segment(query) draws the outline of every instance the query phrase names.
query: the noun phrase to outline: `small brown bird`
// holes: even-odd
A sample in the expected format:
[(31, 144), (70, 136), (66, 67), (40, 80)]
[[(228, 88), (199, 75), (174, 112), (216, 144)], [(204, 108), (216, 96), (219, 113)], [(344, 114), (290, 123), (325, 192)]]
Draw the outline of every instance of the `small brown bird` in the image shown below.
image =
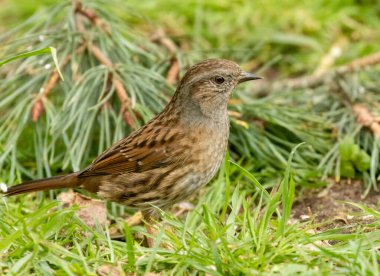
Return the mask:
[(260, 79), (256, 75), (244, 72), (237, 64), (231, 61), (218, 59), (211, 59), (200, 62), (189, 69), (181, 81), (172, 99), (163, 111), (146, 124), (115, 144), (99, 156), (84, 170), (66, 175), (31, 181), (10, 187), (4, 194), (8, 196), (37, 191), (64, 188), (81, 188), (97, 194), (99, 197), (143, 210), (148, 211), (154, 206), (165, 208), (192, 195), (211, 180), (219, 168), (225, 155), (229, 134), (229, 120), (227, 110), (228, 99), (236, 85), (246, 81)]

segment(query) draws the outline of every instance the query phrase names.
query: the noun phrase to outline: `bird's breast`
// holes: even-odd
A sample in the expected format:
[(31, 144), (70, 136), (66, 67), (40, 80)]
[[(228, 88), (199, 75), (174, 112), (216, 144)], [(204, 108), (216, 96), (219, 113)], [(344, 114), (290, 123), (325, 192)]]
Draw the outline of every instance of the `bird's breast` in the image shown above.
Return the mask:
[(202, 175), (202, 180), (200, 184), (201, 185), (207, 184), (217, 172), (224, 158), (227, 147), (229, 134), (229, 130), (228, 126), (224, 126), (217, 129), (205, 129), (198, 133), (200, 139), (198, 144), (194, 146), (192, 156), (190, 159), (192, 159), (194, 164), (194, 170), (198, 173)]

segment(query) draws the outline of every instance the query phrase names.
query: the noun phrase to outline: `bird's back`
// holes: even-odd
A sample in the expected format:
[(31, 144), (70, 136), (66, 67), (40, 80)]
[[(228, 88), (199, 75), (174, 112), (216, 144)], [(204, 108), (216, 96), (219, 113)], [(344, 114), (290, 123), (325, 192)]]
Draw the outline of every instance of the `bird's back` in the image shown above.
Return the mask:
[(217, 171), (224, 157), (228, 139), (228, 120), (222, 125), (217, 128), (210, 125), (198, 126), (194, 128), (180, 123), (181, 120), (166, 122), (158, 116), (145, 126), (119, 142), (99, 156), (90, 166), (77, 175), (83, 182), (82, 187), (90, 191), (97, 193), (100, 197), (119, 202), (132, 207), (149, 208), (153, 205), (164, 207), (192, 195), (201, 186), (207, 184)]

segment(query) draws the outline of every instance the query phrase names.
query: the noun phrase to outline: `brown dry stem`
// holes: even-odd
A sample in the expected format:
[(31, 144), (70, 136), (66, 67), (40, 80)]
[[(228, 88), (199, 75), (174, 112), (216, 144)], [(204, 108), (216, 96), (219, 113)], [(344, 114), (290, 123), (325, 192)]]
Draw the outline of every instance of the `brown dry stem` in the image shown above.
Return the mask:
[(172, 58), (171, 65), (168, 71), (166, 79), (168, 84), (173, 85), (178, 81), (180, 69), (179, 63), (177, 58)]
[[(37, 99), (32, 107), (32, 109), (31, 113), (32, 119), (33, 122), (37, 122), (41, 115), (44, 110), (44, 101), (45, 101), (49, 94), (54, 88), (57, 84), (59, 80), (59, 75), (58, 70), (54, 70), (51, 74), (49, 79), (45, 85), (42, 89), (42, 93), (37, 96)], [(72, 58), (73, 54), (68, 54), (62, 63), (61, 66), (63, 68), (67, 65)], [(82, 44), (75, 50), (75, 54), (79, 54), (84, 51), (86, 45)]]
[[(81, 53), (87, 47), (97, 60), (112, 71), (115, 67), (111, 60), (92, 42), (88, 43), (89, 41), (87, 32), (82, 20), (78, 15), (80, 15), (86, 18), (94, 25), (100, 27), (109, 34), (110, 33), (108, 25), (96, 15), (94, 11), (90, 9), (84, 9), (81, 2), (77, 1), (73, 1), (73, 5), (75, 6), (76, 20), (76, 25), (77, 29), (83, 36), (83, 42), (80, 47), (76, 50), (77, 54)], [(132, 127), (134, 126), (133, 120), (129, 112), (130, 100), (122, 82), (118, 76), (113, 72), (111, 72), (109, 79), (113, 81), (117, 95), (121, 103), (121, 111), (126, 122), (126, 123)], [(54, 70), (46, 84), (42, 89), (42, 92), (36, 101), (32, 108), (32, 121), (37, 122), (44, 109), (44, 101), (48, 95), (58, 82), (59, 78), (58, 70)], [(63, 62), (61, 66), (63, 67), (67, 65), (71, 59), (73, 55), (68, 55)]]
[(158, 29), (152, 36), (151, 39), (152, 41), (161, 45), (165, 47), (172, 56), (171, 63), (171, 64), (168, 71), (166, 79), (168, 84), (173, 85), (178, 81), (179, 77), (180, 70), (179, 61), (177, 57), (176, 56), (178, 49), (176, 45), (166, 34), (162, 29)]
[(105, 66), (110, 70), (109, 81), (113, 81), (114, 86), (121, 105), (121, 110), (124, 119), (127, 124), (133, 128), (134, 126), (133, 118), (129, 112), (129, 108), (131, 104), (127, 91), (118, 75), (114, 71), (115, 65), (102, 51), (93, 41), (89, 41), (87, 31), (83, 23), (82, 18), (78, 16), (81, 15), (88, 19), (91, 23), (96, 25), (101, 24), (106, 31), (108, 28), (103, 21), (100, 20), (96, 15), (94, 11), (88, 10), (83, 9), (82, 5), (78, 1), (76, 4), (76, 25), (79, 32), (83, 34), (83, 38), (87, 43), (87, 47), (89, 51), (99, 62)]
[(268, 81), (257, 88), (256, 92), (260, 92), (265, 95), (271, 91), (280, 91), (284, 89), (314, 88), (315, 87), (325, 83), (329, 83), (333, 80), (336, 75), (343, 75), (349, 73), (355, 72), (364, 68), (376, 65), (380, 63), (380, 52), (379, 52), (357, 59), (347, 64), (328, 71), (322, 74), (307, 76), (297, 78), (289, 79), (272, 83)]
[(170, 39), (162, 29), (158, 29), (151, 37), (151, 40), (164, 46), (171, 54), (175, 54), (177, 51), (177, 47), (175, 43)]
[(85, 17), (94, 25), (99, 27), (109, 34), (111, 33), (110, 30), (109, 26), (101, 19), (96, 15), (96, 12), (90, 9), (85, 9), (82, 4), (82, 3), (78, 1), (79, 2), (75, 2), (75, 13), (80, 14)]
[(376, 139), (380, 139), (380, 124), (370, 111), (364, 106), (360, 104), (356, 104), (352, 106), (353, 113), (355, 114), (357, 122), (361, 125), (370, 129)]

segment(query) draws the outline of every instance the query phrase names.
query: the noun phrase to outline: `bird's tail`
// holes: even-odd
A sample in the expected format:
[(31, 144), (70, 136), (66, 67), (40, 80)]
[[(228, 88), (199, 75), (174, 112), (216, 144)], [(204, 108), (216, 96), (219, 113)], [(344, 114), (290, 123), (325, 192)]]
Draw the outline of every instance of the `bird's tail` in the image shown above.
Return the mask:
[(80, 182), (75, 172), (67, 175), (51, 177), (49, 178), (35, 180), (26, 182), (13, 186), (9, 187), (6, 191), (0, 192), (7, 196), (11, 196), (26, 193), (38, 191), (49, 190), (53, 189), (68, 188), (76, 187), (80, 185)]

